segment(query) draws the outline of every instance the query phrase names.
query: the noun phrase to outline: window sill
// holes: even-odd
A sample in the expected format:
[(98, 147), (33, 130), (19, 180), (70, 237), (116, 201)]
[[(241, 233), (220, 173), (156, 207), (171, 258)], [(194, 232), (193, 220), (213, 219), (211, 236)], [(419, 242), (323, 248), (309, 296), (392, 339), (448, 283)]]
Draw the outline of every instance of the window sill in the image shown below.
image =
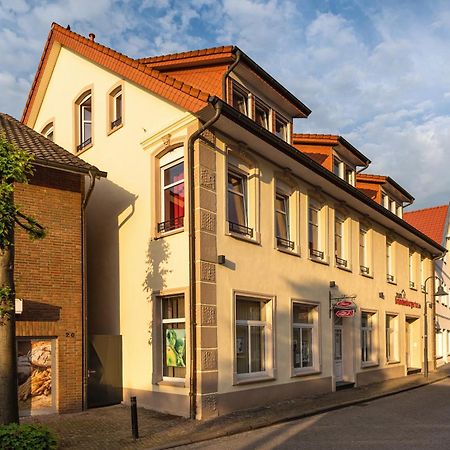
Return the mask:
[(255, 232), (255, 237), (251, 237), (241, 234), (229, 231), (226, 234), (226, 235), (236, 239), (244, 241), (253, 244), (257, 245), (261, 245), (260, 242), (259, 235), (260, 234)]
[(266, 375), (251, 377), (240, 378), (240, 377), (236, 375), (236, 378), (233, 384), (234, 385), (244, 385), (249, 384), (276, 380), (275, 376), (271, 375)]
[(348, 267), (337, 265), (334, 266), (339, 269), (350, 273), (352, 272), (352, 268), (350, 267)]
[(300, 257), (301, 257), (300, 251), (297, 247), (292, 250), (281, 246), (277, 246), (274, 248), (280, 252), (288, 254), (293, 256)]
[(306, 376), (315, 375), (320, 375), (322, 372), (318, 369), (313, 368), (309, 368), (307, 369), (302, 370), (300, 369), (294, 370), (291, 375), (291, 378), (306, 377)]
[(162, 381), (157, 382), (157, 385), (161, 386), (165, 386), (178, 387), (182, 388), (186, 387), (186, 382), (178, 381), (160, 380)]
[(387, 279), (387, 283), (393, 285), (397, 285), (397, 283), (394, 279), (394, 281), (388, 281)]
[(177, 234), (182, 233), (186, 230), (185, 229), (184, 227), (181, 227), (179, 228), (165, 232), (156, 232), (155, 236), (155, 240), (161, 239), (169, 236)]
[(400, 364), (400, 361), (399, 360), (395, 360), (393, 361), (386, 361), (386, 365), (391, 365)]
[(362, 369), (369, 368), (377, 367), (379, 366), (379, 362), (377, 361), (371, 361), (367, 362), (363, 362), (361, 363), (361, 367)]
[(360, 275), (367, 278), (372, 279), (374, 278), (374, 276), (370, 274), (362, 273), (360, 271)]
[(121, 124), (111, 129), (109, 129), (108, 133), (107, 131), (107, 136), (109, 136), (120, 129), (123, 128), (123, 121)]
[(417, 287), (411, 287), (410, 285), (410, 290), (417, 291), (418, 290)]
[(93, 143), (90, 143), (90, 144), (83, 148), (84, 149), (82, 149), (78, 151), (75, 147), (75, 155), (78, 156), (82, 154), (93, 147)]
[(329, 265), (329, 261), (325, 258), (323, 259), (316, 257), (310, 256), (309, 259), (310, 261), (321, 264), (325, 265)]

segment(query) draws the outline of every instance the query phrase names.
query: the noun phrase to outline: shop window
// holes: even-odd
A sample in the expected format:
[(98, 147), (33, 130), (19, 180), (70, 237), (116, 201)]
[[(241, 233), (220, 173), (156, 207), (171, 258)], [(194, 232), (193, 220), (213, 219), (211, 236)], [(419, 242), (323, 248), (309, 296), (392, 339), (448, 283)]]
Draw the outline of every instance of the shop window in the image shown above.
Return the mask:
[(184, 381), (186, 376), (186, 332), (185, 309), (185, 302), (183, 294), (174, 296), (160, 297), (162, 317), (161, 323), (162, 323), (162, 369), (163, 380), (172, 381)]
[(235, 334), (236, 338), (235, 347), (236, 371), (238, 378), (266, 375), (270, 374), (273, 366), (272, 357), (272, 338), (271, 331), (272, 301), (267, 299), (263, 299), (238, 295), (235, 304), (236, 309), (235, 314)]
[(55, 392), (56, 368), (54, 363), (55, 359), (55, 345), (53, 339), (28, 338), (17, 338), (17, 357), (18, 379), (18, 402), (20, 415), (31, 415), (37, 413), (45, 413), (54, 411), (55, 407)]
[(160, 170), (160, 221), (157, 228), (159, 233), (162, 233), (182, 228), (184, 224), (185, 206), (184, 173), (184, 147), (177, 147), (159, 158)]
[(373, 313), (363, 311), (361, 314), (361, 361), (363, 366), (375, 362), (376, 358), (375, 342), (374, 329), (374, 322), (375, 314)]
[(393, 362), (399, 362), (398, 351), (398, 316), (387, 314), (386, 317), (386, 360), (388, 363)]
[(111, 131), (119, 127), (123, 122), (123, 97), (122, 86), (117, 86), (109, 95), (109, 112), (110, 116), (109, 125)]
[(44, 127), (41, 133), (45, 137), (53, 142), (54, 140), (54, 126), (53, 122), (50, 122)]
[(81, 151), (92, 144), (92, 98), (91, 91), (87, 91), (82, 95), (76, 103), (77, 105), (78, 134), (78, 138), (77, 151)]
[(314, 305), (305, 304), (293, 302), (292, 339), (292, 345), (294, 373), (298, 373), (307, 370), (317, 370), (319, 366), (318, 357), (318, 307)]

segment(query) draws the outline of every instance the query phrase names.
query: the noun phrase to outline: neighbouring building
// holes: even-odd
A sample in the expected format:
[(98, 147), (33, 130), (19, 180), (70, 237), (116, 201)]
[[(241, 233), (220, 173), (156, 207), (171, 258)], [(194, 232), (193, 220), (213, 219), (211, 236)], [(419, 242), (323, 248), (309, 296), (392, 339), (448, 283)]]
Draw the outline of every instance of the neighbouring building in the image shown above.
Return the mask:
[[(433, 301), (433, 292), (430, 288), (431, 284), (424, 285), (425, 278), (422, 278), (420, 287), (422, 292), (427, 291), (427, 301), (432, 302), (434, 314), (434, 323), (431, 330), (435, 330), (434, 337), (434, 345), (436, 365), (439, 366), (450, 362), (450, 310), (449, 295), (443, 296), (436, 296)], [(439, 206), (412, 211), (405, 213), (404, 217), (406, 221), (440, 244), (448, 250), (450, 250), (450, 209), (448, 204)], [(443, 283), (445, 291), (449, 293), (450, 283), (450, 271), (447, 266), (448, 262), (448, 252), (443, 257), (438, 259), (434, 262), (435, 266), (435, 274)]]
[(83, 203), (85, 199), (85, 180), (86, 176), (96, 177), (106, 175), (96, 168), (80, 159), (8, 115), (0, 113), (0, 133), (4, 133), (9, 141), (32, 154), (34, 172), (28, 184), (16, 184), (15, 189), (15, 201), (23, 212), (35, 218), (46, 230), (46, 238), (32, 241), (22, 228), (15, 227), (15, 262), (16, 304), (16, 326), (18, 361), (19, 407), (21, 415), (55, 412), (71, 412), (83, 410), (83, 320), (85, 306), (83, 302)]
[[(137, 395), (140, 405), (181, 415), (203, 418), (307, 394), (329, 392), (345, 384), (360, 385), (405, 375), (433, 362), (423, 362), (423, 296), (418, 287), (420, 278), (433, 274), (433, 259), (442, 255), (445, 248), (403, 220), (400, 209), (413, 198), (387, 176), (359, 188), (360, 172), (371, 162), (342, 137), (293, 134), (293, 118), (306, 118), (311, 110), (237, 47), (222, 47), (134, 60), (81, 35), (53, 24), (22, 118), (23, 122), (44, 134), (51, 123), (55, 141), (90, 163), (108, 169), (108, 180), (100, 180), (88, 208), (89, 331), (96, 368), (97, 384), (104, 387), (104, 403), (108, 403), (108, 388), (116, 388), (127, 402), (130, 395)], [(114, 384), (110, 372), (118, 373), (110, 356), (113, 348), (121, 345), (119, 384)], [(381, 199), (383, 193), (395, 201), (395, 209)]]

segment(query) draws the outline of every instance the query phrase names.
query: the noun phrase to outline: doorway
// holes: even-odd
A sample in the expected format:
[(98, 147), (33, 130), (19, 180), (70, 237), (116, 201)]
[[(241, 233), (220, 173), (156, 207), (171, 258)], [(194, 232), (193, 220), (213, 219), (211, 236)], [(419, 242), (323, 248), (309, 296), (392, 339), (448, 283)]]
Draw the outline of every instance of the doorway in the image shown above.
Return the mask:
[(334, 374), (336, 383), (343, 381), (344, 378), (343, 373), (343, 357), (344, 353), (343, 336), (343, 319), (341, 318), (335, 317), (334, 322)]
[(421, 372), (421, 355), (419, 342), (420, 338), (420, 330), (419, 328), (420, 322), (417, 317), (406, 317), (405, 324), (405, 360), (407, 368), (407, 374), (413, 374)]

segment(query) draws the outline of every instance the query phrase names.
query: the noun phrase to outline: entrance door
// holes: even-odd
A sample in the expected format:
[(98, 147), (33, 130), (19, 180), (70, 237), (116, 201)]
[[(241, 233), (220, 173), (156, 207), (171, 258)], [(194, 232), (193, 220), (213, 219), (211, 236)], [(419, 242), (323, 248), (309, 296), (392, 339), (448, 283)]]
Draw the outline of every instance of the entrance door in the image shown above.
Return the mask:
[(334, 326), (334, 369), (335, 381), (338, 382), (343, 380), (343, 335), (342, 318), (336, 318)]

